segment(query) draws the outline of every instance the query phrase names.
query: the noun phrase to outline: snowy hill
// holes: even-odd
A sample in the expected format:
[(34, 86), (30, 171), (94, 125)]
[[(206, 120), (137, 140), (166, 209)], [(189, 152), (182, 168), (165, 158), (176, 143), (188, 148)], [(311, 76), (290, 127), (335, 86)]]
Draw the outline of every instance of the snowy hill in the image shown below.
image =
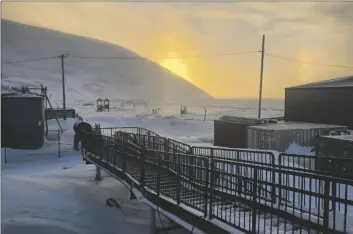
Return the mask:
[[(2, 19), (2, 62), (23, 60), (35, 58), (56, 56), (62, 53), (69, 53), (69, 57), (65, 58), (65, 71), (68, 103), (86, 101), (93, 102), (99, 97), (113, 99), (139, 99), (162, 102), (207, 99), (212, 99), (209, 95), (195, 86), (151, 61), (145, 58), (135, 59), (126, 59), (126, 57), (139, 57), (136, 53), (119, 46), (91, 39), (62, 33), (42, 28), (16, 23)], [(39, 85), (41, 83), (48, 87), (54, 101), (62, 100), (61, 81), (61, 64), (59, 58), (29, 62), (2, 65), (2, 72), (8, 82), (15, 84)], [(116, 57), (125, 57), (124, 59), (106, 59), (74, 58), (83, 56)]]

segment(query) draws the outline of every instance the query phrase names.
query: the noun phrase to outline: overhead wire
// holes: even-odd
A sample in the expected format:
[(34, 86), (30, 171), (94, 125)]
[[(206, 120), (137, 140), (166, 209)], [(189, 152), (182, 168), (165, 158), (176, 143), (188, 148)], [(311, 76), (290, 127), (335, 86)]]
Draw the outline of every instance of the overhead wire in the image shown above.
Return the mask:
[[(248, 54), (257, 53), (261, 51), (242, 51), (244, 52), (228, 53), (221, 53), (194, 55), (171, 56), (166, 57), (152, 58), (155, 59), (159, 59), (157, 60), (166, 59), (178, 59), (197, 58), (215, 57), (226, 56), (232, 56), (244, 54)], [(70, 56), (71, 58), (86, 59), (110, 59), (114, 60), (117, 59), (117, 60), (122, 59), (136, 59), (138, 60), (147, 58), (140, 56)]]
[(270, 54), (268, 53), (263, 53), (267, 56), (270, 57), (284, 60), (292, 62), (302, 63), (314, 65), (326, 66), (331, 67), (348, 68), (353, 68), (353, 66), (339, 65), (329, 64), (313, 62), (305, 61), (298, 60), (284, 57)]
[[(263, 51), (242, 51), (244, 52), (225, 53), (221, 53), (193, 55), (177, 56), (154, 58), (158, 60), (178, 59), (199, 58), (216, 57), (229, 56), (233, 56), (245, 54), (252, 54), (261, 52)], [(266, 56), (287, 61), (292, 62), (308, 64), (322, 66), (353, 69), (353, 66), (342, 65), (321, 63), (308, 61), (303, 61), (285, 57), (271, 54), (269, 53), (264, 53)], [(71, 58), (82, 59), (96, 59), (117, 60), (142, 60), (147, 58), (140, 56), (70, 56), (66, 55), (65, 57)], [(13, 64), (31, 62), (39, 61), (57, 58), (60, 58), (61, 54), (56, 56), (45, 57), (22, 60), (14, 61), (6, 61), (1, 64)]]
[(50, 57), (46, 57), (36, 58), (23, 60), (15, 61), (6, 61), (2, 63), (4, 64), (12, 64), (23, 63), (37, 61), (46, 60), (55, 58), (59, 58), (61, 56), (52, 56)]

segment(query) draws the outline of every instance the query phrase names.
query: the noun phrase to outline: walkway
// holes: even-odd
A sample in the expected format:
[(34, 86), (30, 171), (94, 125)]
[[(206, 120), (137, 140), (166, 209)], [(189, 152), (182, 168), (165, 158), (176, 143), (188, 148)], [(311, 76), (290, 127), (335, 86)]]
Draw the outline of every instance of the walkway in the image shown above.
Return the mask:
[[(347, 175), (327, 176), (333, 172), (321, 168), (313, 170), (296, 168), (288, 162), (283, 164), (284, 159), (279, 161), (284, 165), (276, 165), (273, 154), (263, 151), (239, 150), (227, 150), (232, 152), (215, 155), (212, 148), (192, 147), (179, 142), (164, 138), (146, 129), (136, 128), (113, 128), (109, 129), (100, 129), (100, 133), (90, 134), (88, 139), (83, 142), (84, 154), (84, 159), (106, 170), (135, 187), (152, 203), (177, 216), (186, 222), (207, 233), (230, 233), (233, 227), (246, 233), (310, 233), (314, 230), (323, 233), (353, 233), (352, 223), (353, 219), (348, 213), (353, 210), (353, 182)], [(282, 158), (299, 157), (285, 154)]]

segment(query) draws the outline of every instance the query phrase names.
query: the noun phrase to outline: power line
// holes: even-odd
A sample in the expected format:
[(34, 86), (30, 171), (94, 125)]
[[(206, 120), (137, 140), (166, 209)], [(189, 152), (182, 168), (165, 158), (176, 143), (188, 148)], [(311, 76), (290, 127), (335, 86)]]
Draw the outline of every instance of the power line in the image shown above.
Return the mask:
[(349, 68), (353, 68), (353, 66), (338, 65), (328, 64), (322, 63), (312, 62), (297, 60), (289, 58), (273, 55), (266, 53), (265, 54), (266, 56), (275, 58), (284, 60), (292, 62), (302, 63), (314, 65), (318, 65), (332, 67)]
[(50, 56), (52, 57), (48, 57), (36, 58), (23, 60), (15, 61), (6, 61), (2, 63), (4, 64), (12, 64), (21, 63), (30, 62), (44, 60), (56, 58), (58, 58), (61, 56)]
[[(214, 57), (229, 56), (233, 56), (245, 54), (249, 54), (258, 53), (262, 51), (242, 51), (244, 52), (226, 53), (219, 53), (199, 55), (179, 56), (168, 57), (154, 58), (159, 60), (166, 59), (177, 59), (198, 58)], [(113, 57), (105, 56), (69, 56), (65, 54), (67, 58), (88, 59), (96, 59), (119, 60), (130, 60), (128, 59), (137, 60), (142, 60), (147, 58), (138, 56), (111, 56)], [(267, 53), (265, 53), (266, 56), (292, 62), (309, 64), (314, 65), (343, 68), (353, 68), (353, 66), (339, 65), (320, 63), (314, 62), (304, 61), (288, 58)], [(45, 57), (29, 59), (16, 61), (6, 61), (2, 64), (13, 64), (31, 62), (59, 58), (62, 56), (57, 54), (57, 56)]]
[[(154, 58), (152, 59), (176, 59), (195, 58), (216, 57), (225, 56), (232, 56), (244, 54), (248, 54), (257, 53), (261, 51), (243, 51), (245, 52), (229, 53), (219, 53), (211, 54), (199, 55), (179, 56), (166, 57)], [(105, 56), (70, 56), (71, 58), (90, 59), (110, 59), (114, 60), (125, 59), (146, 59), (145, 57), (133, 56), (111, 56), (113, 57)]]

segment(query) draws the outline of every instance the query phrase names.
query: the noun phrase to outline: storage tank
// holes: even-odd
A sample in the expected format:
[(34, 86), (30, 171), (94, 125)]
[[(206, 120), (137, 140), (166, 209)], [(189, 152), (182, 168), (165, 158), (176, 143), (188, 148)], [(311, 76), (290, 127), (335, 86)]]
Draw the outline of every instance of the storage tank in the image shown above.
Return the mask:
[(2, 147), (17, 149), (25, 149), (32, 150), (41, 148), (44, 143), (44, 97), (25, 94), (12, 94), (10, 95), (2, 95), (1, 99), (2, 99), (1, 109), (2, 113), (1, 122)]

